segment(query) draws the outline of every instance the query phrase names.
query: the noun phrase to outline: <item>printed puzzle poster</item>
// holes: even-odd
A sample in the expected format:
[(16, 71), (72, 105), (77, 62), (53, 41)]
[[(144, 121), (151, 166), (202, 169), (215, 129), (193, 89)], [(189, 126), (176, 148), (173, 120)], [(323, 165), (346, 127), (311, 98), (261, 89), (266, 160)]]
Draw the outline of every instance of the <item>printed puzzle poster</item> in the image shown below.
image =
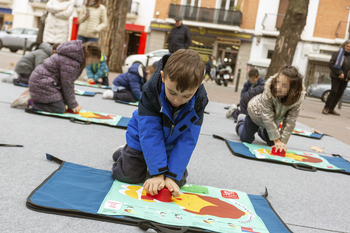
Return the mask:
[(111, 125), (116, 126), (122, 117), (122, 116), (97, 112), (93, 112), (85, 110), (82, 109), (78, 114), (70, 113), (67, 112), (63, 114), (56, 113), (52, 113), (40, 111), (37, 112), (48, 115), (55, 115), (68, 118), (73, 118), (84, 121), (91, 121), (97, 123), (102, 123)]
[(255, 232), (263, 233), (268, 231), (265, 225), (261, 219), (256, 213), (252, 204), (247, 194), (243, 192), (232, 190), (220, 189), (207, 186), (199, 186), (187, 184), (181, 188), (181, 195), (176, 198), (172, 197), (171, 203), (158, 201), (152, 197), (146, 195), (142, 185), (134, 185), (128, 184), (115, 180), (109, 192), (100, 207), (98, 214), (109, 215), (120, 215), (155, 221), (163, 224), (179, 226), (189, 226), (221, 232)]
[(251, 144), (247, 143), (243, 143), (249, 150), (250, 152), (260, 159), (274, 160), (287, 163), (294, 163), (304, 165), (306, 165), (318, 168), (332, 170), (345, 170), (340, 168), (339, 168), (334, 165), (330, 163), (324, 158), (315, 153), (288, 150), (286, 153), (285, 157), (276, 156), (271, 154), (271, 147), (264, 146)]

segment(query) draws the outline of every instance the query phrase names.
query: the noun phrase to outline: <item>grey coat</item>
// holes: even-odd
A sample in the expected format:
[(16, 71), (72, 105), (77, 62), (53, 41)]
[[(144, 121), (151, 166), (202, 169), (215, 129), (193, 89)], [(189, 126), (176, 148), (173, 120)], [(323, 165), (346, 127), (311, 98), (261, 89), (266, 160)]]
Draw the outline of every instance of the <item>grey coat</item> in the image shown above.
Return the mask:
[[(278, 76), (276, 75), (268, 79), (265, 83), (264, 92), (254, 97), (249, 101), (248, 106), (248, 114), (254, 123), (266, 129), (270, 140), (275, 140), (280, 139), (283, 143), (287, 143), (292, 132), (295, 126), (296, 122), (301, 106), (302, 101), (305, 95), (304, 87), (300, 97), (298, 101), (292, 105), (288, 106), (284, 106), (279, 100), (278, 98), (273, 97), (270, 88), (272, 84), (272, 80)], [(280, 132), (278, 127), (281, 122), (283, 122), (283, 126)]]
[(74, 81), (77, 80), (82, 72), (81, 64), (83, 63), (84, 55), (82, 43), (79, 39), (78, 41), (72, 41), (60, 44), (57, 49), (57, 53), (47, 59), (41, 64), (36, 67), (29, 79), (29, 90), (33, 101), (40, 103), (50, 103), (63, 100), (70, 110), (78, 106), (78, 104), (75, 98)]
[(18, 74), (31, 74), (35, 68), (37, 66), (40, 64), (47, 58), (52, 55), (52, 46), (48, 43), (42, 43), (38, 48), (38, 49), (25, 55), (16, 63), (15, 70)]

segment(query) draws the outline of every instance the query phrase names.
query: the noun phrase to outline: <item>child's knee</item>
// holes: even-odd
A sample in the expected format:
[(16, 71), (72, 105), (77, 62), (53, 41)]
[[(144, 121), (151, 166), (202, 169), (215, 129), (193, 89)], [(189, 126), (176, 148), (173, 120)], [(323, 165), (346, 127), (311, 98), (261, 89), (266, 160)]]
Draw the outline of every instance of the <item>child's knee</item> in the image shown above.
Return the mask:
[(112, 171), (112, 176), (119, 181), (132, 184), (143, 183), (146, 177), (146, 172), (138, 172), (134, 170), (123, 170), (119, 161), (113, 164)]

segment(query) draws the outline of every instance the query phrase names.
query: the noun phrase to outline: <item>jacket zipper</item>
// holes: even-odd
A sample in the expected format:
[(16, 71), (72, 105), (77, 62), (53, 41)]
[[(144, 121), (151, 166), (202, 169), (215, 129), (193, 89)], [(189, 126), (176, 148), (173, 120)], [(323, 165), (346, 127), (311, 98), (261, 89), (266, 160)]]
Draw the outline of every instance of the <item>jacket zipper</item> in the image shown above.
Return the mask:
[(176, 124), (172, 124), (170, 132), (170, 135), (172, 135), (175, 125)]

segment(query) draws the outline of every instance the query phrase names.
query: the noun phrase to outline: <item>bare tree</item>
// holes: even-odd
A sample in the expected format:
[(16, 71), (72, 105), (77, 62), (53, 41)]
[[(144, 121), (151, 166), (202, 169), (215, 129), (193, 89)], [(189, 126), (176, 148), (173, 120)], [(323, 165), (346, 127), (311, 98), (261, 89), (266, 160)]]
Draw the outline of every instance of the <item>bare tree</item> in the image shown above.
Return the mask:
[(99, 43), (101, 47), (102, 52), (104, 52), (107, 58), (107, 63), (109, 70), (113, 72), (122, 73), (122, 68), (123, 56), (122, 56), (125, 31), (126, 16), (128, 8), (128, 0), (101, 0), (101, 4), (105, 6), (107, 10), (107, 17), (108, 25), (107, 29), (101, 32), (99, 38)]
[(309, 0), (289, 0), (289, 4), (287, 10), (283, 23), (281, 27), (280, 33), (277, 39), (274, 51), (272, 56), (270, 65), (267, 72), (266, 77), (268, 78), (272, 75), (278, 72), (279, 69), (284, 65), (292, 63), (296, 48), (305, 25), (306, 25), (306, 22), (308, 11)]

